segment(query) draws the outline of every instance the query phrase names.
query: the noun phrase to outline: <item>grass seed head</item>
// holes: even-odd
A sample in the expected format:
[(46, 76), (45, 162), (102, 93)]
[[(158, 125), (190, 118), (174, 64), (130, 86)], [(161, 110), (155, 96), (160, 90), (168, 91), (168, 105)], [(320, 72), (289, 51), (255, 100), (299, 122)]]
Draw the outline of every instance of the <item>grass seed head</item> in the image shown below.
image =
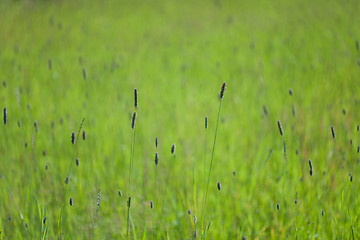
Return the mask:
[(310, 172), (310, 176), (314, 175), (313, 174), (313, 168), (311, 160), (309, 158), (308, 163), (309, 161)]
[(176, 149), (176, 145), (174, 144), (172, 144), (171, 151), (172, 154), (174, 154)]
[(100, 204), (101, 192), (101, 191), (99, 187), (97, 202), (97, 206), (98, 208)]
[(127, 203), (128, 208), (130, 208), (131, 204), (131, 196), (129, 196)]
[(52, 59), (48, 59), (48, 66), (49, 70), (52, 70)]
[(205, 129), (208, 129), (208, 117), (206, 115), (205, 120)]
[(70, 206), (73, 206), (73, 200), (71, 196), (69, 202)]
[(295, 118), (296, 113), (294, 104), (293, 106), (292, 104), (292, 113)]
[(217, 187), (220, 192), (221, 189), (221, 184), (218, 180), (217, 185)]
[(87, 71), (85, 67), (83, 67), (82, 71), (84, 80), (86, 81), (87, 79)]
[(5, 106), (4, 111), (4, 117), (3, 115), (4, 125), (8, 124), (7, 123), (7, 118), (8, 120), (7, 115), (7, 109)]
[(293, 92), (291, 88), (289, 89), (289, 93), (292, 97), (293, 93)]
[(156, 137), (155, 142), (155, 146), (157, 149), (158, 145), (158, 137)]
[(335, 139), (335, 133), (334, 128), (335, 127), (331, 126), (331, 130), (333, 139)]
[(150, 201), (150, 208), (153, 209), (153, 201)]
[(280, 120), (277, 121), (277, 122), (280, 134), (281, 134), (282, 137), (283, 135), (283, 131), (282, 126)]
[(35, 131), (38, 132), (38, 125), (37, 121), (34, 121), (34, 123)]
[(268, 113), (267, 109), (265, 105), (263, 105), (263, 111), (266, 116), (268, 115)]
[(191, 214), (191, 210), (189, 208), (188, 211), (187, 211), (189, 215)]
[(120, 190), (118, 190), (118, 193), (119, 197), (122, 197), (122, 191)]
[(155, 154), (155, 164), (158, 165), (159, 157), (159, 155), (157, 151)]
[(136, 112), (134, 112), (132, 118), (131, 128), (134, 129), (135, 129), (136, 119)]
[(86, 140), (86, 133), (84, 129), (82, 136), (84, 141)]
[(276, 204), (277, 210), (280, 210), (280, 204), (278, 203)]
[(223, 99), (225, 91), (226, 86), (226, 82), (223, 82), (222, 86), (221, 87), (220, 95), (219, 96), (221, 101)]
[(71, 143), (74, 144), (75, 144), (76, 137), (75, 132), (72, 132), (71, 139)]
[(79, 166), (79, 158), (76, 158), (76, 166)]
[(134, 104), (135, 108), (138, 108), (138, 92), (136, 87), (134, 90)]
[(242, 236), (241, 240), (242, 239), (243, 240), (247, 240), (246, 236)]

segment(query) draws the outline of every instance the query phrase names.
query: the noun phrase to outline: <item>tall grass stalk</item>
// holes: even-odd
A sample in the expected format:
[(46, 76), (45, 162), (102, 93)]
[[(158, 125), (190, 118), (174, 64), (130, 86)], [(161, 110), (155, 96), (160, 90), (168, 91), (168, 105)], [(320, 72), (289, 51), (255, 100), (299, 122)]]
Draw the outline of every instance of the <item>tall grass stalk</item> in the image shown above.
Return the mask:
[(162, 219), (164, 210), (166, 195), (167, 189), (169, 182), (171, 174), (173, 167), (174, 161), (176, 157), (175, 153), (175, 149), (176, 147), (174, 143), (171, 148), (171, 152), (173, 157), (173, 161), (172, 162), (170, 158), (170, 164), (167, 177), (166, 180), (165, 189), (164, 189), (162, 205), (160, 217), (159, 226), (160, 228), (162, 225)]
[(219, 97), (219, 106), (217, 120), (214, 139), (213, 145), (211, 158), (209, 171), (207, 184), (205, 194), (205, 199), (204, 201), (202, 215), (203, 215), (202, 220), (203, 238), (204, 239), (206, 239), (206, 230), (204, 226), (205, 226), (206, 210), (207, 199), (208, 191), (211, 175), (213, 160), (215, 147), (216, 143), (217, 133), (219, 122), (220, 117), (221, 107), (222, 100), (224, 96), (226, 84), (226, 82), (225, 81), (222, 85)]
[(136, 129), (135, 124), (136, 126), (136, 116), (137, 114), (138, 113), (134, 112), (132, 117), (132, 121), (131, 126), (133, 133), (131, 143), (130, 163), (129, 168), (129, 198), (127, 208), (128, 206), (127, 217), (127, 228), (126, 239), (129, 239), (130, 218), (131, 199), (132, 183), (132, 176), (133, 162), (135, 147), (135, 143)]
[[(64, 200), (61, 208), (58, 220), (58, 238), (61, 239), (61, 226), (62, 216), (65, 204), (67, 202), (66, 199), (65, 201), (68, 188), (69, 182), (69, 178), (72, 168), (74, 161), (74, 157), (76, 153), (76, 150), (74, 149), (72, 157), (70, 163), (69, 168), (65, 181), (65, 189), (63, 197)], [(74, 132), (71, 137), (72, 145), (76, 146), (75, 145), (78, 140), (81, 130), (85, 120), (85, 117), (83, 118), (78, 130), (77, 135), (74, 136)]]

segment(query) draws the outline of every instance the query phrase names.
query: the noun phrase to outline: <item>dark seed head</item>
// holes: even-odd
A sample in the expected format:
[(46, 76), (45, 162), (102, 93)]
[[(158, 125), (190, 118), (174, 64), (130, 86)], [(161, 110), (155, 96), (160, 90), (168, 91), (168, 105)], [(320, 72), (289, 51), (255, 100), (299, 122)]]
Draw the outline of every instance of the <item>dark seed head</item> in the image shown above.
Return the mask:
[(26, 141), (24, 145), (25, 147), (26, 149), (28, 145)]
[(354, 181), (353, 180), (353, 177), (351, 173), (350, 174), (350, 182)]
[(134, 104), (135, 108), (138, 108), (138, 92), (136, 87), (134, 90)]
[(298, 202), (298, 200), (296, 198), (294, 202), (295, 202), (296, 205)]
[(247, 239), (246, 236), (242, 236), (242, 240), (246, 240)]
[(359, 153), (360, 151), (360, 146), (358, 144), (357, 153)]
[(79, 158), (76, 158), (76, 165), (79, 166)]
[(350, 145), (354, 144), (353, 143), (352, 139), (350, 139)]
[(155, 142), (155, 146), (157, 149), (158, 145), (158, 137), (156, 137)]
[(98, 208), (100, 204), (101, 192), (101, 191), (99, 187), (97, 202), (97, 206)]
[(331, 130), (333, 139), (335, 139), (335, 133), (334, 128), (335, 127), (331, 126)]
[(189, 215), (191, 214), (191, 210), (189, 208), (188, 211), (187, 211)]
[(46, 150), (43, 150), (43, 156), (46, 156)]
[(65, 184), (68, 184), (69, 180), (69, 179), (68, 175), (65, 180)]
[(264, 104), (263, 109), (263, 111), (265, 115), (268, 115), (268, 112), (266, 106)]
[(5, 106), (4, 111), (4, 117), (3, 115), (4, 125), (8, 124), (7, 123), (7, 118), (8, 120), (7, 115), (7, 109)]
[(87, 71), (85, 67), (83, 67), (82, 71), (84, 80), (86, 81), (87, 79)]
[(84, 129), (82, 136), (84, 141), (86, 140), (86, 133)]
[(358, 124), (357, 126), (357, 130), (359, 133), (360, 128)]
[(280, 208), (280, 204), (278, 203), (276, 205), (278, 211)]
[(74, 144), (75, 144), (75, 141), (76, 137), (75, 132), (72, 132), (71, 139), (71, 143)]
[(281, 135), (282, 137), (283, 135), (283, 131), (282, 126), (280, 120), (277, 121), (278, 125), (279, 131)]
[(344, 108), (342, 111), (343, 115), (347, 114), (346, 113), (346, 110)]
[(132, 118), (131, 128), (134, 129), (135, 129), (136, 119), (136, 112), (134, 112)]
[(289, 89), (289, 93), (292, 97), (293, 93), (293, 92), (291, 88)]
[(194, 230), (194, 232), (193, 237), (196, 238), (197, 238), (197, 230)]
[(47, 217), (45, 217), (43, 221), (44, 226), (45, 225), (47, 220)]
[(73, 201), (71, 197), (70, 198), (69, 203), (71, 207), (73, 205)]
[(209, 128), (208, 127), (208, 117), (206, 115), (205, 120), (205, 129)]
[(122, 193), (121, 190), (118, 190), (118, 193), (119, 197), (122, 197)]
[(131, 197), (130, 195), (127, 202), (127, 205), (130, 209), (131, 203)]
[(220, 192), (221, 189), (221, 184), (218, 180), (217, 185), (217, 187)]
[(150, 201), (150, 208), (153, 209), (153, 201)]
[(38, 132), (38, 124), (36, 120), (34, 123), (35, 131)]
[(220, 100), (222, 100), (224, 96), (226, 86), (226, 82), (223, 82), (222, 86), (221, 87), (221, 91), (219, 96), (220, 98)]
[(157, 153), (156, 151), (155, 158), (155, 164), (158, 165), (159, 157), (158, 151)]
[(172, 154), (174, 154), (176, 149), (176, 145), (174, 144), (172, 144), (171, 151)]
[(292, 113), (295, 118), (296, 113), (294, 104), (293, 106), (292, 104)]
[(233, 171), (233, 175), (235, 176), (236, 175), (236, 171), (234, 169)]

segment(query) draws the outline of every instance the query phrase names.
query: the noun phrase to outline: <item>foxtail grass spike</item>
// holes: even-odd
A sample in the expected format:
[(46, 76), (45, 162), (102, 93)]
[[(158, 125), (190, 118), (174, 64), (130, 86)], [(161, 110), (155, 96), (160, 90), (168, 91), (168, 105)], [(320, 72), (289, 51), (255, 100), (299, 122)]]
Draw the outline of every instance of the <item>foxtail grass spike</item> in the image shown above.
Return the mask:
[(79, 158), (76, 158), (76, 166), (79, 166)]
[(266, 116), (268, 115), (268, 112), (266, 106), (264, 104), (263, 109), (263, 111)]
[(157, 149), (158, 145), (158, 137), (156, 137), (155, 142), (155, 146)]
[(138, 92), (136, 87), (134, 90), (134, 104), (135, 108), (138, 108)]
[(134, 112), (132, 118), (131, 128), (134, 129), (135, 129), (136, 119), (136, 112)]
[(71, 143), (74, 144), (75, 144), (75, 141), (76, 137), (75, 132), (72, 132), (71, 139)]
[(99, 187), (97, 202), (97, 208), (99, 208), (101, 195), (101, 191)]
[(153, 209), (153, 201), (150, 201), (150, 208)]
[(157, 151), (155, 154), (155, 164), (158, 165), (159, 157), (159, 155)]
[(176, 145), (174, 144), (172, 144), (171, 151), (172, 154), (174, 154), (176, 149)]
[(280, 120), (277, 121), (277, 122), (280, 134), (281, 134), (282, 137), (283, 135), (283, 131), (282, 126)]
[(309, 164), (310, 170), (310, 176), (314, 175), (313, 174), (313, 168), (311, 160), (309, 158), (309, 162), (308, 160)]
[(82, 74), (83, 72), (83, 77), (86, 82), (87, 79), (87, 71), (85, 67), (83, 67)]
[(131, 206), (131, 196), (129, 196), (127, 203), (128, 208), (132, 207)]
[(5, 106), (4, 111), (4, 117), (3, 115), (4, 125), (8, 124), (7, 123), (7, 118), (8, 120), (7, 115), (7, 109)]
[(82, 136), (84, 141), (86, 140), (86, 133), (84, 129)]
[(206, 115), (205, 120), (205, 129), (208, 129), (208, 117)]
[(294, 104), (293, 106), (292, 104), (292, 113), (295, 118), (296, 113)]
[(70, 206), (73, 206), (73, 200), (70, 196), (70, 198), (69, 202)]
[(280, 210), (280, 204), (278, 203), (276, 204), (277, 210)]
[(331, 126), (331, 130), (333, 139), (335, 139), (335, 132), (333, 126)]
[(292, 97), (293, 93), (293, 92), (291, 88), (289, 89), (289, 93)]
[(222, 100), (224, 96), (226, 86), (226, 82), (223, 82), (222, 86), (221, 87), (220, 95), (218, 96), (220, 96), (220, 100)]
[(221, 184), (218, 180), (217, 185), (217, 187), (220, 192), (221, 189)]

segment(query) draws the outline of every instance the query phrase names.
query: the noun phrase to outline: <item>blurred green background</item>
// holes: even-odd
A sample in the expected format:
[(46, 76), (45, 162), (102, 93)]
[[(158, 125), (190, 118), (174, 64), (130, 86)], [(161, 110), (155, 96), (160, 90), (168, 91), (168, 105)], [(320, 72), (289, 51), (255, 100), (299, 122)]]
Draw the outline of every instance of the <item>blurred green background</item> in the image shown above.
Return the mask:
[[(206, 238), (211, 239), (282, 239), (360, 239), (358, 185), (359, 107), (360, 74), (359, 25), (359, 1), (283, 1), (80, 1), (4, 1), (0, 4), (0, 102), (7, 108), (8, 123), (1, 126), (0, 211), (0, 226), (2, 239), (126, 239), (128, 196), (132, 194), (130, 239), (186, 239), (203, 237), (203, 201), (213, 145), (221, 84), (226, 80), (227, 88), (222, 103), (208, 196), (205, 224), (210, 226)], [(131, 118), (134, 109), (133, 96), (134, 87), (139, 91), (139, 107), (137, 111), (132, 190), (130, 194), (128, 181), (132, 139)], [(79, 136), (75, 145), (71, 144), (71, 132), (77, 133), (84, 117), (81, 131), (86, 130), (86, 141)], [(155, 185), (155, 151), (160, 156)], [(285, 133), (282, 139), (277, 126), (277, 120), (281, 121)], [(176, 158), (171, 158), (170, 147), (176, 143)], [(309, 157), (314, 165), (314, 176), (309, 175)], [(209, 130), (204, 129), (204, 117), (209, 117)], [(330, 126), (335, 126), (336, 140), (332, 139)], [(101, 192), (100, 206), (96, 208), (99, 188)], [(222, 186), (221, 192), (215, 187), (219, 180)], [(159, 147), (155, 148), (155, 137), (159, 138)], [(286, 159), (284, 155), (284, 139), (286, 139)], [(164, 195), (169, 170), (169, 182)], [(150, 201), (154, 201), (154, 208), (150, 209)], [(70, 196), (75, 204), (69, 206)], [(69, 174), (69, 185), (64, 182)], [(160, 207), (164, 200), (164, 213)]]

